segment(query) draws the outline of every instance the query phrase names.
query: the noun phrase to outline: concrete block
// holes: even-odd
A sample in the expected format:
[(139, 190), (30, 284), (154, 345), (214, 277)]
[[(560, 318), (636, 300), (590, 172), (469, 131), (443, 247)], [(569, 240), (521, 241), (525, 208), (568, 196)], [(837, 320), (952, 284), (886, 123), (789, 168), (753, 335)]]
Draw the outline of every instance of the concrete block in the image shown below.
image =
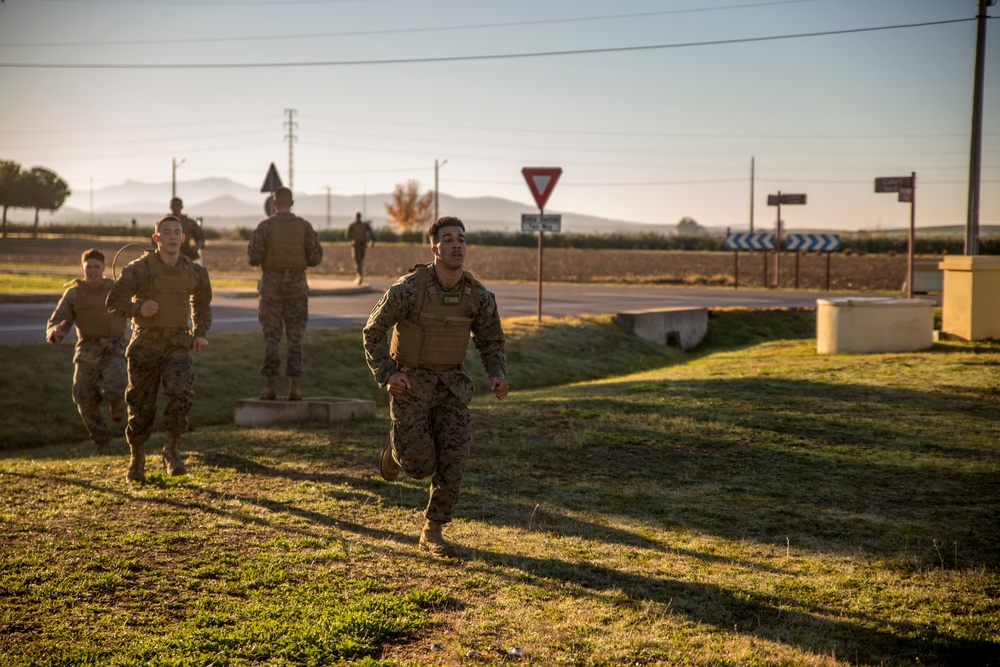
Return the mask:
[(867, 353), (915, 351), (930, 348), (934, 341), (934, 301), (928, 300), (887, 297), (860, 297), (854, 298), (817, 299), (817, 352), (821, 354), (845, 352)]
[(944, 274), (944, 288), (942, 310), (942, 333), (950, 337), (968, 341), (991, 339), (1000, 339), (1000, 262), (1000, 256), (975, 255), (971, 256), (948, 256), (939, 264)]
[(708, 326), (708, 308), (667, 308), (620, 312), (615, 315), (615, 321), (621, 326), (641, 337), (658, 343), (682, 349), (686, 351), (693, 349), (705, 338)]
[(342, 421), (355, 418), (374, 417), (376, 408), (375, 401), (332, 397), (305, 397), (302, 401), (276, 400), (265, 400), (254, 398), (236, 400), (234, 419), (237, 425), (254, 426), (262, 426), (280, 423), (306, 421)]

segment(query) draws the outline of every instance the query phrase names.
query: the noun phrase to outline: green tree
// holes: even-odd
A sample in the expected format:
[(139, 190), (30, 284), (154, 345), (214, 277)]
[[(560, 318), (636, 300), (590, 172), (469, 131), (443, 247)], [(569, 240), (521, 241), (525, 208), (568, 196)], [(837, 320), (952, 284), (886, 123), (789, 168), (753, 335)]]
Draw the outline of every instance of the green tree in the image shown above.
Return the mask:
[(37, 237), (39, 222), (39, 210), (55, 211), (61, 207), (70, 193), (67, 183), (55, 173), (48, 169), (36, 166), (29, 171), (23, 174), (21, 181), (24, 196), (22, 206), (26, 208), (33, 208), (35, 212), (33, 228), (33, 237)]
[(420, 195), (420, 182), (410, 179), (405, 185), (397, 184), (393, 193), (391, 201), (385, 204), (386, 209), (391, 225), (398, 227), (402, 231), (422, 228), (429, 225), (433, 216), (433, 209), (434, 201), (433, 192), (429, 191), (423, 195)]
[(6, 160), (0, 160), (0, 206), (2, 206), (2, 225), (0, 225), (0, 236), (6, 238), (7, 231), (6, 229), (8, 208), (18, 208), (23, 206), (23, 193), (21, 189), (22, 169), (17, 162)]

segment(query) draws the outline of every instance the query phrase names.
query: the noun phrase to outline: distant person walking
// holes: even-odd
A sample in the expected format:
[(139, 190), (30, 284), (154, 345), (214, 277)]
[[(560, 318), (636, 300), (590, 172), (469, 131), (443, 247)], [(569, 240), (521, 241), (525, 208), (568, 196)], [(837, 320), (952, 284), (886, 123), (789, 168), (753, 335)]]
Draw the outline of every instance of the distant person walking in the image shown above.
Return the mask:
[(265, 378), (265, 384), (258, 397), (264, 400), (276, 400), (275, 382), (280, 370), (279, 348), (283, 328), (287, 336), (286, 373), (289, 379), (288, 400), (302, 400), (300, 380), (304, 372), (303, 344), (308, 315), (308, 286), (306, 278), (306, 269), (320, 264), (323, 255), (317, 234), (311, 224), (290, 211), (294, 203), (292, 191), (284, 186), (274, 191), (273, 200), (275, 214), (260, 222), (253, 233), (248, 246), (248, 261), (251, 266), (263, 268), (258, 284), (259, 307), (258, 316), (264, 332), (264, 359), (261, 371)]
[(112, 419), (117, 422), (123, 421), (126, 413), (124, 394), (127, 383), (125, 356), (125, 318), (108, 312), (105, 303), (114, 281), (104, 277), (105, 257), (101, 251), (93, 248), (82, 253), (81, 263), (84, 279), (75, 279), (75, 284), (65, 291), (47, 324), (46, 340), (53, 344), (61, 342), (75, 323), (77, 335), (72, 392), (73, 399), (99, 455), (110, 453), (111, 433), (100, 411), (101, 400), (108, 402)]
[(456, 556), (456, 549), (442, 538), (442, 527), (452, 519), (471, 445), (471, 416), (468, 406), (474, 395), (474, 382), (464, 366), (470, 333), (489, 379), (490, 389), (499, 400), (507, 395), (505, 339), (494, 295), (464, 268), (466, 250), (464, 222), (455, 217), (442, 217), (431, 225), (428, 233), (434, 262), (414, 266), (410, 273), (397, 280), (375, 305), (363, 333), (366, 360), (377, 384), (390, 392), (391, 430), (378, 464), (382, 477), (391, 482), (402, 472), (415, 479), (431, 477), (430, 492), (419, 547), (438, 559)]
[(179, 442), (188, 425), (188, 416), (194, 399), (191, 351), (200, 352), (208, 346), (207, 335), (212, 323), (212, 290), (207, 270), (181, 254), (180, 249), (184, 239), (181, 221), (172, 216), (165, 216), (156, 222), (152, 238), (158, 249), (128, 264), (106, 298), (108, 311), (132, 319), (132, 337), (126, 351), (129, 384), (124, 397), (130, 412), (125, 436), (132, 452), (125, 480), (132, 482), (145, 482), (145, 445), (152, 432), (156, 415), (157, 395), (161, 385), (167, 402), (163, 412), (163, 427), (166, 433), (162, 454), (168, 475), (183, 475), (187, 470), (179, 451)]
[(369, 221), (363, 221), (361, 212), (356, 212), (353, 221), (348, 227), (346, 233), (347, 238), (352, 242), (352, 256), (355, 268), (356, 276), (356, 284), (362, 284), (364, 272), (363, 265), (367, 244), (374, 248), (375, 242), (375, 237)]
[(182, 213), (183, 205), (182, 199), (178, 197), (173, 197), (170, 202), (171, 215), (176, 218), (181, 222), (185, 239), (181, 247), (181, 254), (194, 262), (198, 262), (205, 245), (204, 233), (201, 226), (194, 220)]

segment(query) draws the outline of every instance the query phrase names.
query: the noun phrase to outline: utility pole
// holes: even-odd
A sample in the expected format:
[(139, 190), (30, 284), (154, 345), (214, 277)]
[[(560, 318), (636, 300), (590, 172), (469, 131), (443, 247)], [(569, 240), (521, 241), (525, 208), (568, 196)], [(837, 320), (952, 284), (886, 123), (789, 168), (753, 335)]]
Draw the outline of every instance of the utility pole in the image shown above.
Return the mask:
[(182, 158), (179, 162), (176, 158), (172, 158), (172, 198), (175, 198), (177, 195), (177, 181), (176, 176), (177, 168), (181, 166), (186, 160)]
[(436, 158), (435, 160), (434, 177), (434, 221), (438, 220), (439, 214), (438, 196), (439, 186), (438, 188), (439, 181), (438, 177), (439, 171), (439, 167), (444, 166), (449, 161), (446, 159), (439, 162)]
[(995, 4), (997, 0), (979, 0), (979, 9), (977, 17), (977, 39), (975, 63), (969, 174), (967, 216), (967, 229), (964, 255), (977, 255), (979, 251), (979, 222), (981, 163), (981, 155), (984, 85), (986, 27), (988, 18), (987, 7)]
[(288, 128), (284, 138), (288, 140), (289, 161), (288, 172), (289, 183), (288, 187), (294, 191), (293, 151), (293, 146), (297, 138), (295, 131), (299, 124), (294, 120), (297, 110), (289, 108), (284, 110), (288, 118), (283, 124), (283, 127)]
[(753, 155), (751, 158), (750, 173), (750, 204), (749, 227), (750, 234), (754, 232), (754, 184), (755, 172), (754, 161), (755, 159)]
[(332, 227), (331, 208), (331, 187), (327, 185), (325, 188), (327, 193), (326, 206), (326, 226), (328, 230)]

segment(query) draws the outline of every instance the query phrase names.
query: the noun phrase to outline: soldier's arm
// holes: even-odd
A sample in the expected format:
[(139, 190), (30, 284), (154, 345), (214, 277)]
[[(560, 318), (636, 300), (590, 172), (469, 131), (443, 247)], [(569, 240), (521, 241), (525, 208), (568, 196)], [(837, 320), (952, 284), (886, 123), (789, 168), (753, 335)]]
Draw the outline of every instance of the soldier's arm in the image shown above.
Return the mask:
[(307, 266), (312, 267), (319, 265), (323, 257), (323, 252), (319, 240), (318, 235), (310, 223), (305, 222), (305, 239)]
[(57, 343), (67, 334), (72, 325), (75, 320), (75, 312), (74, 305), (77, 292), (77, 287), (71, 287), (65, 291), (51, 316), (48, 321), (46, 329), (46, 340), (51, 343)]
[(378, 386), (384, 387), (392, 374), (399, 371), (389, 353), (389, 333), (395, 323), (405, 318), (415, 304), (416, 294), (413, 284), (409, 284), (404, 280), (399, 280), (388, 290), (374, 307), (364, 329), (363, 336), (366, 361)]
[(208, 272), (205, 268), (198, 265), (193, 265), (197, 270), (197, 281), (190, 299), (193, 328), (193, 337), (198, 338), (206, 338), (212, 323), (211, 301), (213, 295)]
[(261, 266), (264, 260), (269, 224), (269, 220), (265, 220), (260, 222), (254, 231), (250, 239), (248, 246), (248, 261), (251, 266)]
[(481, 307), (474, 319), (471, 328), (474, 343), (479, 353), (484, 369), (490, 378), (505, 378), (507, 371), (505, 351), (505, 339), (495, 297), (492, 293), (480, 286), (480, 299)]
[(120, 277), (112, 287), (106, 300), (106, 305), (109, 312), (127, 318), (133, 318), (138, 315), (142, 304), (142, 300), (134, 302), (132, 300), (139, 288), (137, 269), (132, 264), (124, 268)]

